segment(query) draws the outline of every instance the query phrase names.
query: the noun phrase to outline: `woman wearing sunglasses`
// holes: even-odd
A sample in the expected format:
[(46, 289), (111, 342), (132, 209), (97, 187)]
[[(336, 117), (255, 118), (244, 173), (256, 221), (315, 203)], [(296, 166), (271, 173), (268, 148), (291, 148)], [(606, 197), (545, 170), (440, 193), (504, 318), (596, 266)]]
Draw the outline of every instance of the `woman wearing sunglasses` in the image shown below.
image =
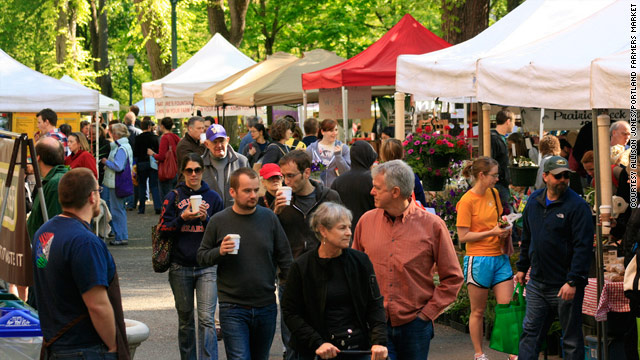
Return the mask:
[(472, 188), (464, 194), (456, 206), (457, 214), (457, 229), (460, 242), (466, 244), (466, 253), (463, 266), (464, 280), (467, 285), (470, 302), (471, 312), (469, 320), (469, 330), (475, 353), (473, 359), (482, 360), (488, 360), (483, 351), (483, 319), (488, 297), (489, 288), (493, 290), (498, 304), (509, 304), (513, 291), (513, 274), (508, 255), (503, 254), (502, 245), (504, 241), (511, 241), (510, 234), (511, 229), (501, 227), (498, 220), (503, 211), (498, 192), (494, 187), (499, 179), (498, 162), (490, 157), (480, 157), (463, 169), (463, 176), (468, 177), (473, 176), (474, 184)]
[[(169, 270), (169, 281), (172, 290), (179, 319), (179, 330), (178, 337), (181, 359), (218, 359), (217, 340), (214, 319), (217, 294), (216, 283), (216, 266), (201, 267), (197, 264), (196, 255), (209, 219), (217, 212), (223, 210), (223, 202), (219, 195), (208, 187), (207, 183), (202, 181), (203, 161), (199, 154), (191, 153), (182, 158), (180, 171), (185, 180), (166, 196), (163, 205), (159, 231), (167, 233), (173, 238), (173, 246), (171, 254), (171, 266)], [(196, 354), (196, 337), (194, 317), (194, 290), (196, 296), (198, 315), (198, 345)], [(197, 207), (197, 196), (201, 197), (200, 205)]]

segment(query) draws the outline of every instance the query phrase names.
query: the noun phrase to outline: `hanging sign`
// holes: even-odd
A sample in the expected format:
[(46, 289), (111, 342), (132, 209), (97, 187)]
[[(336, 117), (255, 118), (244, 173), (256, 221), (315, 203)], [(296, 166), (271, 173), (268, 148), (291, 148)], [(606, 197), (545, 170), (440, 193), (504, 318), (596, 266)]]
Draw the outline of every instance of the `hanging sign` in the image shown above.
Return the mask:
[[(367, 119), (371, 118), (371, 87), (363, 86), (359, 87), (347, 87), (348, 97), (348, 117), (351, 119)], [(342, 92), (341, 88), (335, 88), (331, 89), (319, 89), (320, 119), (333, 119), (335, 120), (343, 118), (342, 103)]]

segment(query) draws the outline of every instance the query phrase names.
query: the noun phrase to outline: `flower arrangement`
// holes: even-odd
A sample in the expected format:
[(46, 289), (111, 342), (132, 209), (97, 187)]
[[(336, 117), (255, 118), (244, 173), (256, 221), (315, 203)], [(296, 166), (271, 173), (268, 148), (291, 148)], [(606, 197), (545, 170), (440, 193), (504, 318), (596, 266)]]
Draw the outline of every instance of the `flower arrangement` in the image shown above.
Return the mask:
[[(457, 162), (469, 158), (470, 154), (470, 146), (462, 136), (456, 137), (446, 134), (442, 134), (435, 132), (428, 133), (418, 128), (416, 133), (409, 134), (403, 143), (405, 150), (405, 160), (413, 169), (416, 174), (421, 178), (432, 176), (450, 176), (447, 169), (449, 168), (452, 161)], [(441, 163), (433, 162), (434, 158), (442, 161)]]
[(517, 164), (518, 167), (537, 167), (537, 165), (529, 158), (522, 156), (520, 156), (515, 159), (515, 165)]
[(310, 168), (311, 170), (311, 176), (315, 178), (320, 178), (320, 176), (324, 171), (326, 169), (326, 165), (324, 164), (319, 160), (313, 160)]
[(460, 199), (467, 191), (469, 187), (459, 187), (438, 194), (429, 201), (427, 201), (426, 207), (434, 208), (437, 215), (444, 220), (452, 236), (452, 240), (457, 232), (456, 223), (457, 212), (456, 211), (456, 205)]

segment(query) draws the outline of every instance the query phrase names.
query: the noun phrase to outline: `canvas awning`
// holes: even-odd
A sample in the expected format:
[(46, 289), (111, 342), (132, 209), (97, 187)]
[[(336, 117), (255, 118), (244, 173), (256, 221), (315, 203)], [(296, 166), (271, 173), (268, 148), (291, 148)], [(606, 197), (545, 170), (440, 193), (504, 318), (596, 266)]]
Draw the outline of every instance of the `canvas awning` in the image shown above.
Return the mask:
[[(99, 93), (99, 112), (115, 111), (116, 112), (120, 110), (120, 105), (118, 101)], [(67, 75), (65, 75), (60, 78), (61, 81), (68, 83), (74, 84), (85, 87), (85, 88), (90, 89), (83, 85)]]
[(631, 86), (630, 82), (631, 66), (631, 49), (609, 56), (598, 58), (592, 61), (591, 66), (591, 108), (597, 109), (602, 108), (625, 109), (630, 108), (630, 92)]

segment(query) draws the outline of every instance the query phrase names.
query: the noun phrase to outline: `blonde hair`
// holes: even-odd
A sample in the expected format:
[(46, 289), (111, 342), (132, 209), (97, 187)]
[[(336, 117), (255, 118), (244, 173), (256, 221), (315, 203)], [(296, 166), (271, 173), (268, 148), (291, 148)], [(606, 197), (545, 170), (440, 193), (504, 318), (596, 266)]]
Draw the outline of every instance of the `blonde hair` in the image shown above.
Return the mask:
[(546, 135), (540, 140), (539, 147), (539, 151), (542, 156), (550, 155), (559, 156), (561, 151), (560, 143), (557, 137), (553, 135)]

